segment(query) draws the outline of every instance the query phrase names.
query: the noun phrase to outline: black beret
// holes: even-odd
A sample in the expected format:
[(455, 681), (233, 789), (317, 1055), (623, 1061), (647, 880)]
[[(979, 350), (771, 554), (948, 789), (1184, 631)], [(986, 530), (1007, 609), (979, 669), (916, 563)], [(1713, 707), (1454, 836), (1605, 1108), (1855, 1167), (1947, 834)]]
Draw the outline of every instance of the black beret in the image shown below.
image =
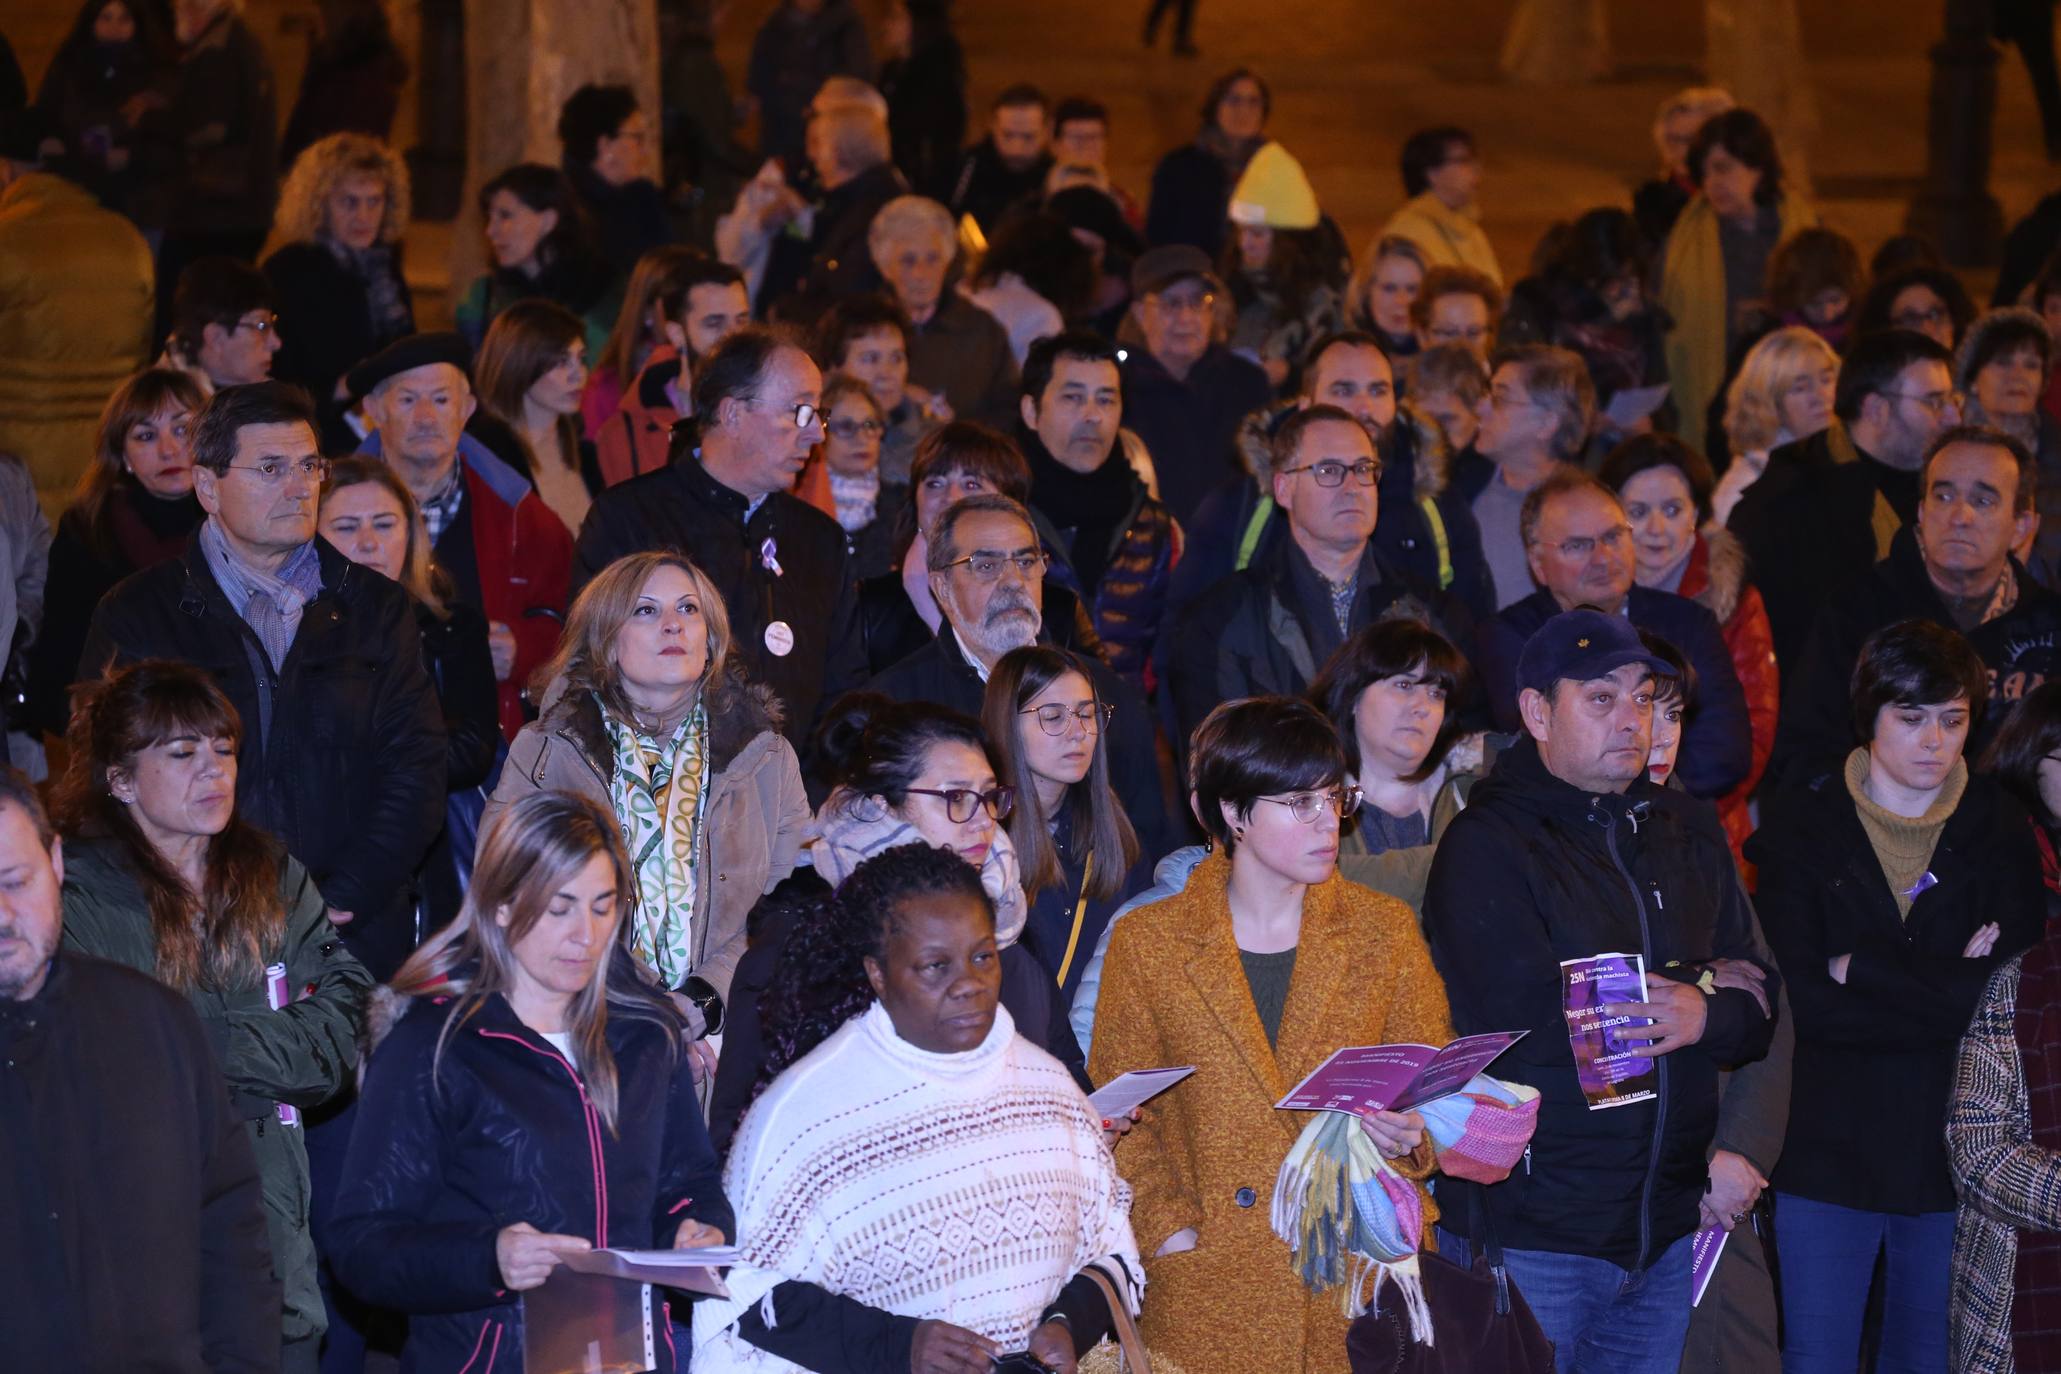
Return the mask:
[(448, 331), (414, 333), (397, 340), (354, 366), (347, 375), (347, 386), (353, 398), (363, 398), (385, 380), (403, 372), (437, 363), (450, 364), (469, 375), (472, 358), (471, 348), (459, 333)]

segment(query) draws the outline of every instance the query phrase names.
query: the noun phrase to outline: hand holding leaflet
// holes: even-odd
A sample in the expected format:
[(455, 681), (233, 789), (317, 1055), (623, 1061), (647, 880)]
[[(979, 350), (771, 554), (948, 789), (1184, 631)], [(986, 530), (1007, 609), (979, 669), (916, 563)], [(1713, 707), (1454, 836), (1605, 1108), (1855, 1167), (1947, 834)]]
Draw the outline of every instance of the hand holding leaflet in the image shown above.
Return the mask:
[(1459, 1090), (1527, 1032), (1519, 1031), (1463, 1037), (1442, 1048), (1416, 1044), (1350, 1047), (1336, 1051), (1275, 1104), (1278, 1109), (1337, 1111), (1369, 1119), (1383, 1112), (1403, 1112)]

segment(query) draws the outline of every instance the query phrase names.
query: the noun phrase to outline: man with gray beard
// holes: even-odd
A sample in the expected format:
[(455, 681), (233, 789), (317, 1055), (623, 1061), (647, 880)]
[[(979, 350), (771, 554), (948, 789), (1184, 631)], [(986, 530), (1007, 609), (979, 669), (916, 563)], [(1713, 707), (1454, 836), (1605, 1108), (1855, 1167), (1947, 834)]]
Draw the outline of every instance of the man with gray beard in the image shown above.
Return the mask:
[[(928, 701), (979, 719), (987, 680), (997, 661), (1010, 650), (1043, 642), (1042, 580), (1048, 561), (1026, 508), (1006, 496), (978, 493), (947, 508), (927, 533), (929, 584), (944, 619), (934, 640), (874, 677), (866, 687), (898, 701)], [(1112, 785), (1138, 833), (1142, 851), (1155, 858), (1178, 840), (1159, 767), (1153, 718), (1140, 694), (1097, 658), (1087, 660), (1099, 698), (1115, 707), (1114, 722), (1106, 734)]]

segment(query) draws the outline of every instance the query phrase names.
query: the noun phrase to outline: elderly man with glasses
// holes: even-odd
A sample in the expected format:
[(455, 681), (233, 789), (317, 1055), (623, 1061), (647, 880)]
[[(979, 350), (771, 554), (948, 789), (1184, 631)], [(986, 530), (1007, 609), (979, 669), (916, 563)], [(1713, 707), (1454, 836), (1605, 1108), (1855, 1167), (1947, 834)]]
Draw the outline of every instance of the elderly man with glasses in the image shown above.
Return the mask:
[(736, 652), (753, 679), (773, 687), (785, 707), (781, 730), (799, 750), (822, 708), (864, 674), (854, 563), (839, 523), (790, 491), (811, 449), (825, 438), (821, 374), (806, 352), (760, 327), (734, 332), (700, 361), (694, 382), (694, 425), (676, 429), (669, 465), (607, 489), (595, 500), (577, 536), (573, 576), (574, 594), (599, 571), (626, 554), (668, 548), (688, 553), (720, 590), (729, 614)]
[[(979, 718), (987, 680), (996, 663), (1010, 650), (1044, 642), (1043, 603), (1044, 577), (1049, 561), (1029, 512), (1019, 502), (997, 494), (975, 494), (948, 506), (926, 533), (929, 586), (943, 619), (934, 640), (874, 677), (866, 686), (895, 700), (931, 702)], [(1142, 694), (1099, 659), (1085, 657), (1099, 700), (1114, 705), (1116, 725), (1108, 740), (1110, 780), (1147, 853), (1157, 856), (1174, 841), (1175, 830), (1159, 768), (1156, 733)]]
[(446, 737), (441, 711), (425, 669), (412, 602), (400, 585), (350, 561), (316, 533), (318, 499), (327, 464), (318, 452), (313, 405), (300, 389), (272, 381), (220, 389), (202, 412), (193, 432), (195, 494), (207, 516), (185, 553), (126, 579), (100, 601), (78, 671), (88, 681), (108, 667), (154, 658), (196, 664), (210, 672), (235, 706), (242, 725), (236, 774), (237, 812), (276, 837), (315, 879), (349, 948), (380, 980), (391, 976), (416, 943), (411, 876), (445, 821)]
[(1221, 702), (1260, 694), (1301, 695), (1324, 663), (1352, 633), (1378, 619), (1402, 613), (1432, 622), (1454, 640), (1464, 642), (1470, 624), (1459, 602), (1392, 569), (1374, 547), (1381, 467), (1372, 438), (1359, 420), (1339, 407), (1321, 403), (1295, 412), (1282, 423), (1273, 442), (1272, 497), (1285, 516), (1287, 535), (1246, 568), (1223, 578), (1184, 609), (1170, 631), (1168, 680), (1182, 740)]
[(1680, 745), (1678, 775), (1689, 793), (1703, 797), (1723, 796), (1745, 778), (1751, 763), (1751, 727), (1745, 698), (1716, 617), (1699, 603), (1674, 593), (1635, 585), (1632, 529), (1616, 494), (1579, 468), (1565, 467), (1549, 475), (1524, 500), (1521, 530), (1537, 592), (1511, 605), (1482, 627), (1474, 661), (1498, 730), (1522, 729), (1518, 666), (1525, 644), (1543, 625), (1566, 612), (1585, 606), (1628, 621), (1635, 629), (1668, 641), (1692, 667), (1695, 705)]

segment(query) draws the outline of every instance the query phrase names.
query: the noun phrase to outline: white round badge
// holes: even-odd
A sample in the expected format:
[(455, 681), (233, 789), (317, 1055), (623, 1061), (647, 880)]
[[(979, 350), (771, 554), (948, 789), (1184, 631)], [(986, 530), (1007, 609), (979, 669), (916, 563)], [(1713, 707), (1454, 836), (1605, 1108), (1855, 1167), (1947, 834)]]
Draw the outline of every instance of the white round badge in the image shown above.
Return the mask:
[(765, 646), (769, 652), (778, 657), (784, 657), (791, 653), (795, 644), (794, 632), (787, 622), (775, 619), (766, 626), (763, 636)]

